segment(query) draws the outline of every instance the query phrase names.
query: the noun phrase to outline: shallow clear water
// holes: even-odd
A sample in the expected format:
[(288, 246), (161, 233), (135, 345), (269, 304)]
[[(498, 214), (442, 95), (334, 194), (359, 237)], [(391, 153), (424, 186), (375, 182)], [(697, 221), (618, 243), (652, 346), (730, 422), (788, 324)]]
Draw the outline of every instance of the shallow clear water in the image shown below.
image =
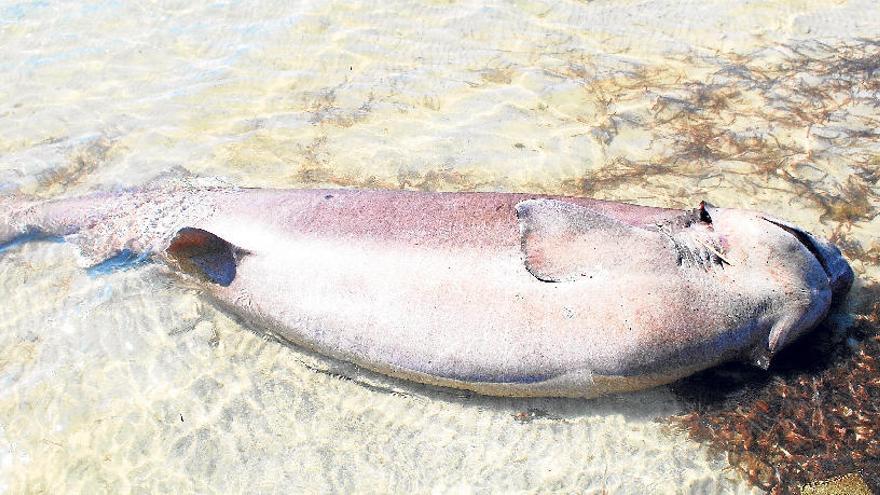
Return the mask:
[[(880, 128), (876, 66), (880, 12), (872, 1), (799, 2), (599, 0), (592, 2), (372, 2), (221, 2), (208, 5), (103, 3), (0, 2), (0, 187), (52, 198), (182, 176), (220, 176), (238, 185), (266, 187), (342, 187), (553, 192), (676, 207), (710, 203), (765, 210), (842, 243), (863, 284), (878, 283)], [(80, 268), (72, 245), (39, 242), (0, 255), (0, 490), (19, 492), (295, 492), (299, 491), (426, 492), (508, 491), (742, 493), (750, 490), (719, 456), (654, 420), (686, 408), (667, 388), (591, 401), (487, 399), (389, 380), (263, 338), (148, 266), (93, 278)]]

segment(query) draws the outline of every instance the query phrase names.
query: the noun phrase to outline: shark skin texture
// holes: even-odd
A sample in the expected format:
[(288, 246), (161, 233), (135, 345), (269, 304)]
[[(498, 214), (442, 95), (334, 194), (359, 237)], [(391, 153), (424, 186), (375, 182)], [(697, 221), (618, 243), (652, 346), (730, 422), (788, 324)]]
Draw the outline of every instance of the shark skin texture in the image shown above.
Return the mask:
[(140, 189), (45, 201), (10, 196), (0, 197), (0, 243), (14, 244), (18, 238), (60, 237), (79, 246), (87, 266), (124, 256), (157, 261), (173, 276), (199, 284), (214, 302), (258, 328), (293, 344), (391, 376), (423, 383), (503, 396), (593, 397), (642, 389), (667, 383), (726, 361), (745, 360), (766, 368), (775, 352), (816, 326), (826, 315), (832, 302), (846, 295), (854, 274), (836, 247), (784, 221), (754, 211), (720, 208), (703, 203), (691, 210), (664, 209), (579, 198), (507, 193), (443, 193), (353, 190), (260, 190), (211, 185), (162, 184)]

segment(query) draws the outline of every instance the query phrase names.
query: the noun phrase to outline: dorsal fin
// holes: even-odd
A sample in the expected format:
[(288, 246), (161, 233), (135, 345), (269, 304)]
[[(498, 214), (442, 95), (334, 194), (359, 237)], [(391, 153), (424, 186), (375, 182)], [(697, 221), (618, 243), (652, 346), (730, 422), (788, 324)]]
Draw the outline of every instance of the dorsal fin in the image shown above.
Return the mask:
[(668, 249), (657, 235), (644, 229), (627, 224), (592, 209), (558, 200), (546, 199), (534, 199), (521, 202), (516, 205), (521, 237), (521, 245), (526, 267), (531, 274), (540, 280), (548, 282), (562, 282), (590, 276), (596, 269), (613, 270), (623, 264), (637, 266), (641, 261), (653, 256), (658, 256), (657, 249)]
[(231, 284), (236, 275), (236, 269), (240, 256), (247, 253), (229, 242), (210, 232), (198, 228), (186, 227), (178, 231), (165, 252), (178, 268), (187, 273), (200, 279), (214, 283), (225, 287)]

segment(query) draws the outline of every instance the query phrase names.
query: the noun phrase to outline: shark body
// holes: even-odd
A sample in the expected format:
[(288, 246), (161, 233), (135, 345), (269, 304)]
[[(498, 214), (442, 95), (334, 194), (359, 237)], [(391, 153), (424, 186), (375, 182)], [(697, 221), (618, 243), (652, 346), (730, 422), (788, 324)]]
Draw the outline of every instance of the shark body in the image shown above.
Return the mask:
[(217, 303), (260, 328), (294, 344), (395, 377), (492, 395), (591, 397), (660, 385), (726, 361), (744, 359), (765, 367), (774, 353), (824, 319), (833, 298), (848, 292), (853, 272), (835, 246), (783, 221), (753, 211), (718, 208), (703, 204), (692, 210), (664, 209), (578, 198), (506, 193), (441, 193), (335, 190), (267, 190), (173, 185), (43, 202), (0, 199), (0, 242), (35, 234), (62, 236), (78, 245), (93, 264), (124, 252), (161, 261), (172, 275), (198, 282)]

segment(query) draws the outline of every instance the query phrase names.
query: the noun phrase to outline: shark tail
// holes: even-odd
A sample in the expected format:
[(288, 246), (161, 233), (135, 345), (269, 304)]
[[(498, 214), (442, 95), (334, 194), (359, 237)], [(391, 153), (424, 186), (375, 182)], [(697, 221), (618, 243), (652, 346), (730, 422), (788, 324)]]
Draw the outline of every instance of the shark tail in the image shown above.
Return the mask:
[(62, 211), (63, 205), (55, 205), (50, 201), (41, 200), (18, 192), (0, 194), (0, 253), (25, 242), (36, 240), (58, 239), (70, 233), (70, 225), (55, 221), (52, 217), (57, 216), (58, 211)]
[(25, 197), (17, 193), (0, 195), (0, 246), (4, 245), (24, 234), (22, 227), (19, 222), (22, 215), (22, 211), (27, 209), (31, 202)]

